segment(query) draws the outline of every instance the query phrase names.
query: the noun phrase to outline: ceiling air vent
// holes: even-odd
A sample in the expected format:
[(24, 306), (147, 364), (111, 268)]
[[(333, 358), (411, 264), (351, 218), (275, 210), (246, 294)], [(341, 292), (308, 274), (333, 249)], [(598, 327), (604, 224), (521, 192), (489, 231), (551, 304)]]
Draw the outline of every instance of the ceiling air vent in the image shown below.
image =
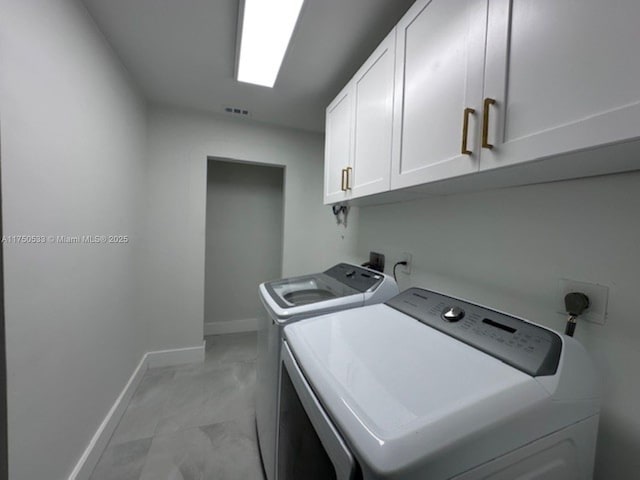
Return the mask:
[(232, 115), (248, 117), (250, 116), (250, 112), (246, 109), (242, 108), (227, 106), (225, 106), (224, 109), (225, 113), (232, 114)]

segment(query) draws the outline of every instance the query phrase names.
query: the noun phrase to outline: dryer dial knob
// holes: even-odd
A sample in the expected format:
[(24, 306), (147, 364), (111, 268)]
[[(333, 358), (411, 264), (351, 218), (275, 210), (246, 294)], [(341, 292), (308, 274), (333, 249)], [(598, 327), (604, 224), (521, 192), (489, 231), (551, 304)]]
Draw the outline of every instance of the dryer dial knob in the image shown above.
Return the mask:
[(446, 308), (442, 313), (442, 317), (445, 321), (450, 322), (456, 322), (460, 320), (464, 317), (465, 313), (460, 307), (452, 306)]

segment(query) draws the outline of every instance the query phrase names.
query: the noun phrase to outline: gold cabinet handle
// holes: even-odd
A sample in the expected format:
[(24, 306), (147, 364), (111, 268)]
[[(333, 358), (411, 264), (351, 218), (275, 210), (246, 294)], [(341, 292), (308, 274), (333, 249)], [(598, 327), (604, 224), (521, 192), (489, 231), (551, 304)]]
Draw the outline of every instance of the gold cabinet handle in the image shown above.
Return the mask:
[(345, 185), (347, 180), (346, 181), (347, 169), (342, 169), (341, 172), (341, 191), (346, 191), (347, 189)]
[(353, 170), (352, 167), (348, 167), (346, 168), (347, 174), (347, 179), (346, 186), (346, 190), (350, 190), (352, 189), (351, 184), (351, 175)]
[(489, 98), (485, 98), (484, 102), (483, 111), (483, 118), (482, 141), (482, 148), (492, 149), (494, 145), (488, 143), (489, 123), (489, 112), (490, 106), (495, 104), (496, 100)]
[(471, 155), (472, 151), (468, 149), (467, 143), (468, 137), (469, 119), (470, 115), (475, 114), (475, 109), (471, 108), (465, 108), (463, 116), (462, 144), (461, 149), (461, 153), (465, 155)]

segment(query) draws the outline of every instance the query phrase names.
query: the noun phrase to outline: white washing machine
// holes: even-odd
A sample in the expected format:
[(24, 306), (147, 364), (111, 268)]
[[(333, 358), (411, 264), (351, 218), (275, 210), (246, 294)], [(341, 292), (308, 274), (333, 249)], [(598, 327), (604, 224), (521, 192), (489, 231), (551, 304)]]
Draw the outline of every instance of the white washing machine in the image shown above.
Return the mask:
[(345, 263), (340, 263), (321, 273), (263, 283), (259, 288), (259, 294), (264, 307), (264, 313), (260, 322), (258, 336), (256, 419), (259, 443), (264, 469), (268, 480), (274, 480), (276, 455), (278, 414), (279, 372), (282, 332), (284, 326), (316, 315), (384, 302), (398, 293), (398, 287), (393, 278), (377, 271)]
[(576, 340), (518, 318), (427, 290), (411, 288), (383, 304), (316, 317), (286, 327), (283, 345), (278, 457), (278, 480), (382, 479), (529, 480), (583, 480), (592, 478), (599, 413), (599, 396), (594, 369), (584, 349)]

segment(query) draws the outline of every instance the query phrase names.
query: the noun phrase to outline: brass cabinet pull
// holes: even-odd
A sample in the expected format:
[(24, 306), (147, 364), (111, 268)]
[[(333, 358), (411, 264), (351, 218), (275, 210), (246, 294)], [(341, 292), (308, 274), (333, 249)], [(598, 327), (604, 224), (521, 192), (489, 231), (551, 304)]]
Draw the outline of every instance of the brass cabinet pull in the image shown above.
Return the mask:
[(341, 172), (341, 191), (343, 191), (343, 192), (347, 190), (345, 185), (346, 181), (345, 176), (347, 173), (347, 169), (342, 169)]
[(475, 113), (475, 109), (471, 108), (465, 108), (463, 116), (462, 144), (461, 149), (461, 153), (465, 155), (471, 155), (472, 151), (468, 149), (467, 142), (468, 138), (469, 116)]
[(482, 141), (482, 148), (492, 149), (493, 145), (488, 143), (489, 123), (489, 112), (490, 106), (495, 104), (497, 102), (493, 99), (489, 98), (485, 98), (484, 102), (483, 113), (483, 118)]
[(351, 174), (353, 170), (352, 167), (348, 167), (346, 168), (347, 174), (347, 179), (346, 186), (346, 190), (350, 190), (352, 189), (351, 184)]

